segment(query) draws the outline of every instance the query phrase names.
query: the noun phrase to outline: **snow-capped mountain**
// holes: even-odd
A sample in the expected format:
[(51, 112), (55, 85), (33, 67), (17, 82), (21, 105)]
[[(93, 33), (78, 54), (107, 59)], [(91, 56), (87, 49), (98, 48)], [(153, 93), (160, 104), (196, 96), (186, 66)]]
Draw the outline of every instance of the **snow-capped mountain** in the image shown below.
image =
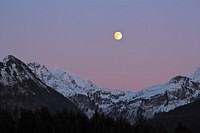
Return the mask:
[[(13, 56), (9, 55), (0, 63), (0, 107), (13, 107), (18, 106), (32, 109), (43, 106), (47, 106), (52, 109), (57, 108), (55, 109), (66, 107), (70, 110), (76, 111), (77, 109), (74, 104), (91, 118), (95, 111), (109, 115), (115, 118), (121, 116), (126, 118), (132, 122), (141, 115), (147, 118), (152, 118), (156, 113), (167, 112), (181, 106), (195, 101), (200, 98), (200, 68), (197, 69), (195, 73), (187, 76), (176, 76), (164, 84), (151, 87), (142, 90), (138, 92), (125, 91), (119, 90), (111, 90), (104, 88), (100, 88), (90, 81), (79, 77), (71, 73), (63, 71), (57, 68), (49, 70), (44, 66), (37, 63), (30, 63), (27, 65)], [(66, 98), (61, 95), (62, 93)]]
[(147, 118), (152, 118), (156, 113), (163, 112), (167, 112), (175, 108), (192, 102), (200, 98), (200, 68), (195, 73), (188, 76), (178, 76), (173, 78), (166, 83), (162, 85), (158, 85), (144, 89), (138, 92), (125, 91), (117, 90), (111, 90), (99, 87), (90, 81), (78, 77), (71, 73), (63, 71), (57, 68), (49, 70), (44, 66), (37, 63), (29, 63), (28, 66), (37, 77), (47, 85), (53, 88), (68, 98), (83, 111), (84, 111), (90, 118), (95, 111), (104, 113), (113, 117), (117, 117), (121, 116), (126, 118), (132, 122), (139, 116), (143, 116)]
[(32, 71), (39, 78), (47, 85), (53, 88), (68, 98), (74, 103), (83, 111), (89, 116), (89, 117), (93, 115), (95, 111), (100, 111), (100, 110), (104, 111), (106, 107), (110, 106), (110, 104), (118, 102), (118, 101), (120, 97), (125, 95), (125, 92), (117, 90), (116, 91), (112, 91), (108, 89), (102, 88), (97, 87), (95, 84), (88, 80), (78, 77), (71, 73), (67, 72), (65, 72), (57, 68), (53, 68), (52, 70), (48, 70), (46, 67), (37, 63), (29, 63), (28, 66)]
[(35, 75), (23, 62), (11, 55), (9, 55), (4, 58), (2, 62), (0, 62), (0, 107), (10, 108), (17, 107), (21, 107), (30, 109), (34, 109), (39, 108), (44, 106), (47, 107), (52, 111), (60, 110), (61, 109), (65, 108), (69, 110), (70, 111), (78, 111), (78, 108), (70, 101), (62, 95), (56, 91), (45, 84), (38, 78)]

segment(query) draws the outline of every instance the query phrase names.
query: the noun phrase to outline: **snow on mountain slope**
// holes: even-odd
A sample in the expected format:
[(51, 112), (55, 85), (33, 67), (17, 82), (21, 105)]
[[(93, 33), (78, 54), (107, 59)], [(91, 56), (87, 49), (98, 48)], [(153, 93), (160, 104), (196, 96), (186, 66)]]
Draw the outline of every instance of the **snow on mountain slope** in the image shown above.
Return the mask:
[(28, 66), (37, 76), (39, 78), (46, 84), (49, 86), (53, 87), (55, 89), (60, 92), (62, 92), (62, 94), (66, 96), (70, 96), (76, 94), (83, 94), (87, 92), (87, 90), (89, 90), (93, 88), (93, 86), (96, 86), (93, 83), (87, 80), (83, 79), (80, 78), (71, 73), (62, 71), (61, 69), (57, 68), (53, 68), (52, 70), (48, 70), (45, 66), (41, 66), (40, 64), (36, 63), (29, 63)]
[(0, 64), (0, 108), (12, 109), (16, 107), (30, 109), (34, 109), (32, 110), (38, 109), (42, 107), (48, 107), (50, 111), (54, 111), (61, 110), (65, 108), (70, 111), (72, 111), (77, 112), (78, 110), (77, 106), (76, 106), (70, 101), (65, 97), (53, 89), (49, 87), (45, 84), (38, 78), (35, 75), (23, 62), (11, 55), (7, 55), (4, 59)]
[(74, 74), (67, 72), (65, 72), (57, 68), (53, 68), (52, 70), (48, 70), (45, 66), (40, 65), (37, 63), (29, 63), (28, 66), (32, 71), (39, 78), (47, 85), (53, 88), (68, 98), (90, 117), (91, 117), (96, 110), (99, 110), (99, 108), (103, 108), (103, 109), (107, 107), (112, 103), (114, 103), (118, 101), (119, 100), (119, 96), (122, 96), (126, 94), (124, 92), (115, 90), (116, 91), (112, 91), (108, 89), (100, 88), (95, 85), (91, 81), (83, 79), (74, 75)]
[(174, 109), (174, 108), (187, 104), (196, 100), (199, 99), (200, 91), (200, 84), (193, 81), (189, 78), (181, 76), (179, 76), (172, 78), (170, 81), (163, 85), (156, 86), (154, 87), (148, 88), (139, 92), (140, 93), (142, 92), (144, 95), (137, 97), (138, 98), (143, 99), (143, 108), (145, 111), (143, 114), (147, 117), (151, 118), (152, 117), (153, 117), (155, 113), (163, 112), (167, 112)]
[(191, 74), (186, 77), (188, 77), (195, 81), (200, 83), (200, 68), (197, 68), (195, 72), (196, 73)]
[(72, 74), (68, 72), (65, 72), (57, 68), (49, 70), (44, 66), (40, 65), (36, 63), (29, 63), (28, 65), (31, 70), (35, 73), (37, 77), (41, 79), (44, 83), (53, 88), (67, 97), (83, 111), (90, 117), (92, 116), (95, 111), (101, 112), (116, 118), (117, 117), (121, 116), (126, 118), (132, 122), (141, 115), (148, 118), (152, 118), (156, 113), (163, 112), (167, 112), (175, 108), (192, 102), (200, 98), (200, 83), (195, 81), (198, 81), (199, 71), (197, 71), (190, 77), (182, 76), (178, 76), (173, 78), (168, 82), (162, 85), (158, 85), (144, 89), (138, 92), (125, 91), (115, 90), (111, 90), (103, 88), (98, 87), (90, 81), (83, 79)]
[(33, 80), (39, 85), (45, 88), (46, 88), (46, 85), (42, 82), (38, 80), (36, 80), (36, 78), (34, 74), (30, 73), (30, 71), (24, 63), (14, 57), (14, 56), (9, 55), (5, 57), (1, 63), (0, 61), (0, 66), (1, 70), (0, 72), (1, 78), (0, 83), (6, 86), (12, 86), (18, 82), (18, 81), (22, 82), (27, 79), (29, 79)]

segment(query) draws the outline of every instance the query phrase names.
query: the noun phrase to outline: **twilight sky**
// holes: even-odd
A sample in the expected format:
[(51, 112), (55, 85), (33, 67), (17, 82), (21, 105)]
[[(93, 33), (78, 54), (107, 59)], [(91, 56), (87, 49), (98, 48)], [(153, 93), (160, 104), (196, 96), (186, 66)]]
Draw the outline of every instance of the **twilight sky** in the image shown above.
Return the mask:
[[(0, 59), (9, 54), (12, 54), (26, 63), (34, 61), (44, 65), (49, 68), (58, 67), (64, 70), (69, 71), (79, 76), (90, 80), (99, 86), (114, 89), (120, 89), (137, 91), (143, 88), (158, 84), (164, 83), (174, 76), (181, 74), (186, 74), (194, 72), (197, 67), (200, 67), (200, 0), (61, 0), (0, 0)], [(113, 35), (115, 31), (121, 31), (123, 34), (123, 39), (119, 41), (114, 40)]]

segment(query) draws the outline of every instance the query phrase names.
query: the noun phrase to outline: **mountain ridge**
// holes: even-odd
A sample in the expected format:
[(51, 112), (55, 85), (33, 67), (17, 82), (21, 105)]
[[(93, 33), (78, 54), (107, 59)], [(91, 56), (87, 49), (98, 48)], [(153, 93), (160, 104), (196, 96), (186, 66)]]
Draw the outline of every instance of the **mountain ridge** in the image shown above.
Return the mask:
[[(200, 97), (200, 82), (199, 84), (200, 73), (198, 68), (195, 73), (188, 76), (178, 76), (174, 77), (170, 80), (164, 84), (153, 86), (136, 92), (117, 90), (111, 90), (106, 88), (102, 88), (97, 86), (89, 80), (83, 79), (69, 72), (66, 72), (57, 68), (54, 68), (50, 70), (45, 67), (45, 66), (38, 63), (28, 63), (27, 65), (18, 59), (13, 56), (9, 55), (4, 58), (2, 63), (0, 61), (0, 92), (2, 105), (8, 104), (7, 100), (4, 95), (9, 94), (11, 101), (10, 103), (14, 105), (21, 104), (22, 106), (26, 105), (28, 107), (33, 108), (30, 104), (31, 102), (36, 101), (37, 104), (34, 106), (41, 106), (45, 104), (53, 106), (57, 106), (62, 107), (58, 101), (62, 103), (68, 99), (71, 101), (66, 102), (74, 108), (78, 107), (82, 111), (90, 118), (92, 117), (95, 112), (102, 113), (110, 116), (114, 118), (123, 117), (134, 123), (137, 118), (141, 116), (148, 118), (152, 118), (158, 113), (164, 112), (168, 112), (178, 107), (197, 101)], [(30, 103), (24, 103), (24, 101), (20, 99), (20, 96), (24, 98), (31, 97), (29, 98), (33, 101), (29, 101)], [(41, 99), (46, 102), (40, 102)], [(54, 99), (58, 98), (57, 101)], [(66, 98), (62, 97), (65, 96)]]
[[(122, 116), (128, 119), (129, 121), (134, 122), (136, 118), (142, 115), (147, 118), (152, 118), (157, 113), (163, 112), (167, 112), (174, 109), (178, 107), (192, 102), (199, 99), (200, 91), (200, 85), (199, 81), (200, 77), (199, 68), (193, 75), (187, 76), (177, 76), (173, 78), (164, 84), (153, 86), (142, 90), (138, 92), (125, 91), (117, 90), (110, 90), (105, 88), (101, 88), (97, 86), (89, 80), (83, 80), (80, 78), (69, 73), (62, 71), (62, 73), (57, 73), (47, 69), (45, 73), (46, 77), (41, 76), (42, 69), (37, 69), (37, 67), (34, 67), (34, 63), (29, 63), (28, 65), (31, 70), (34, 71), (37, 77), (44, 81), (44, 83), (50, 86), (67, 97), (84, 112), (90, 117), (94, 114), (95, 111), (114, 117), (118, 117)], [(86, 85), (79, 85), (77, 80), (81, 80)]]
[(66, 108), (70, 111), (74, 111), (74, 112), (78, 111), (78, 110), (74, 104), (72, 103), (66, 98), (61, 94), (56, 91), (45, 84), (38, 78), (35, 75), (26, 65), (25, 63), (11, 55), (7, 55), (0, 64), (0, 107), (6, 108), (21, 107), (31, 109), (36, 109), (44, 106), (48, 107), (51, 111), (54, 111)]

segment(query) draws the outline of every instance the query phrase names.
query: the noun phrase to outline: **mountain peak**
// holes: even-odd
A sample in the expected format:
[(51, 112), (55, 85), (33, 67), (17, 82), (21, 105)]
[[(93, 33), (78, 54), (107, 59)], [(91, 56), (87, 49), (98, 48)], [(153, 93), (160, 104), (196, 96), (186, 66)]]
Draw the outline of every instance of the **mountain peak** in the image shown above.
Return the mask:
[(44, 106), (49, 108), (50, 110), (54, 111), (59, 110), (65, 108), (72, 111), (76, 111), (77, 109), (73, 103), (72, 103), (66, 98), (45, 84), (38, 78), (35, 75), (28, 67), (27, 65), (20, 60), (11, 55), (7, 55), (0, 64), (0, 107), (4, 107), (7, 109), (15, 107), (21, 107), (29, 109), (36, 109)]
[[(43, 82), (46, 87), (51, 87), (62, 94), (68, 98), (84, 112), (90, 117), (95, 111), (99, 111), (100, 113), (104, 113), (112, 117), (116, 117), (120, 116), (124, 117), (133, 122), (137, 117), (142, 115), (147, 118), (152, 118), (156, 113), (163, 112), (167, 112), (177, 107), (190, 103), (199, 98), (200, 90), (199, 83), (194, 82), (193, 78), (199, 76), (200, 80), (200, 69), (197, 69), (195, 73), (190, 76), (177, 76), (173, 78), (165, 84), (161, 85), (157, 85), (138, 92), (132, 93), (134, 92), (115, 91), (103, 88), (98, 87), (90, 81), (79, 77), (69, 72), (66, 72), (58, 68), (54, 68), (49, 70), (43, 65), (36, 63), (30, 63), (27, 65), (32, 72), (36, 78), (32, 76), (32, 81), (36, 81), (39, 80)], [(6, 62), (6, 68), (9, 64), (13, 65), (12, 63)], [(22, 76), (25, 76), (30, 73), (26, 74), (24, 71)], [(42, 86), (41, 85), (37, 82), (38, 86)], [(31, 75), (27, 76), (31, 78)]]
[(192, 74), (192, 78), (195, 82), (196, 81), (200, 82), (200, 68), (197, 68), (194, 74)]
[(49, 70), (45, 67), (45, 66), (40, 64), (36, 62), (29, 62), (31, 63), (27, 63), (27, 66), (30, 68), (35, 68), (40, 69), (38, 68), (43, 69), (47, 71)]
[(197, 68), (195, 72), (195, 74), (196, 74), (200, 75), (200, 68)]
[(20, 60), (12, 55), (8, 55), (5, 57), (4, 58), (2, 62), (5, 66), (9, 68), (9, 67), (13, 68), (14, 67), (19, 70), (22, 70), (22, 67), (26, 67), (26, 65)]
[(0, 83), (4, 85), (5, 86), (13, 86), (17, 83), (23, 83), (25, 80), (25, 83), (28, 79), (30, 82), (30, 80), (34, 81), (37, 85), (42, 86), (44, 88), (46, 88), (46, 85), (36, 78), (35, 74), (27, 67), (25, 63), (23, 63), (23, 62), (12, 55), (7, 55), (3, 60), (1, 65), (4, 67), (1, 67), (0, 72), (1, 77), (0, 78)]
[(188, 77), (182, 76), (178, 75), (180, 76), (176, 76), (169, 81), (169, 83), (178, 83), (179, 82), (188, 80)]
[(4, 63), (8, 62), (9, 61), (18, 61), (18, 59), (12, 55), (8, 55), (4, 57), (3, 62)]
[(38, 68), (42, 66), (38, 63), (36, 62), (31, 62), (26, 65), (30, 66), (28, 65), (33, 66)]

